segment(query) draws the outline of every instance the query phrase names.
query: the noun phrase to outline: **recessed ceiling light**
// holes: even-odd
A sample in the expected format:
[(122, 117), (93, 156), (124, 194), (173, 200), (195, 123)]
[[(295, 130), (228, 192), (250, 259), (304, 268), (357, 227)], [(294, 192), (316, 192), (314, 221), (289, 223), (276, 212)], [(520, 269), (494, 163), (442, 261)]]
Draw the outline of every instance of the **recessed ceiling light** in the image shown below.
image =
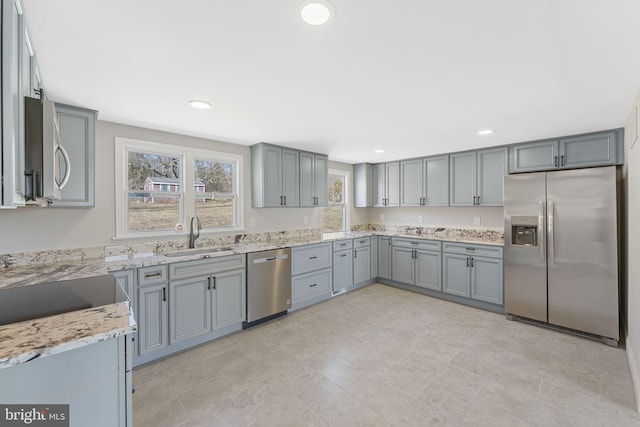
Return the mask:
[(482, 130), (478, 131), (478, 135), (487, 135), (491, 134), (495, 132), (495, 130), (491, 129), (484, 129), (486, 130)]
[(206, 101), (200, 100), (191, 100), (187, 103), (192, 107), (198, 109), (210, 109), (212, 108), (212, 104)]
[(376, 149), (375, 151), (374, 149), (374, 153), (379, 154), (384, 153), (384, 150), (380, 149)]
[(330, 19), (333, 14), (333, 9), (331, 5), (326, 2), (306, 2), (301, 9), (300, 13), (302, 18), (307, 24), (315, 26), (321, 25), (325, 23)]

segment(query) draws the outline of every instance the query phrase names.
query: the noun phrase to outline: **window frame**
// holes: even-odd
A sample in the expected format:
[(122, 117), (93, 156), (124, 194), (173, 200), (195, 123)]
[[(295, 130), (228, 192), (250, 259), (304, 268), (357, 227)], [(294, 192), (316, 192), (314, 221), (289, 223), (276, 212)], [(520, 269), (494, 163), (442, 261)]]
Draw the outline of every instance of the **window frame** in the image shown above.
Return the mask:
[[(321, 229), (322, 233), (342, 232), (346, 232), (350, 229), (349, 206), (349, 194), (350, 172), (345, 170), (337, 169), (333, 169), (329, 168), (327, 176), (327, 180), (329, 180), (329, 176), (334, 175), (338, 175), (343, 176), (343, 203), (332, 203), (330, 200), (329, 194), (327, 194), (327, 198), (328, 208), (338, 206), (342, 206), (343, 229), (339, 230), (325, 231), (323, 226), (324, 220), (324, 207), (322, 208), (321, 215)], [(327, 182), (327, 189), (330, 190), (329, 182)]]
[[(195, 201), (196, 193), (193, 185), (189, 186), (184, 183), (194, 182), (194, 160), (213, 160), (229, 162), (234, 165), (233, 176), (233, 193), (228, 195), (234, 198), (232, 225), (221, 227), (209, 227), (201, 229), (203, 233), (227, 233), (244, 230), (244, 213), (243, 198), (241, 194), (243, 187), (243, 163), (244, 157), (241, 155), (210, 150), (195, 149), (190, 147), (119, 137), (115, 137), (115, 192), (116, 234), (113, 239), (121, 239), (147, 237), (187, 236), (189, 232), (189, 219), (195, 215)], [(182, 231), (170, 230), (128, 231), (128, 155), (130, 151), (174, 156), (180, 158), (180, 177), (181, 192), (169, 192), (169, 194), (181, 194), (179, 208)]]

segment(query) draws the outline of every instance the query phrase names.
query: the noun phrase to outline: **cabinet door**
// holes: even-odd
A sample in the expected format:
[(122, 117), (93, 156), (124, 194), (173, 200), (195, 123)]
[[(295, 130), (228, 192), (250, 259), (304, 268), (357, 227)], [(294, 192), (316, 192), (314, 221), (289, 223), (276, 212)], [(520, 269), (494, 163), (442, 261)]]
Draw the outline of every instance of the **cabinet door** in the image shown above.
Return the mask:
[(414, 284), (415, 282), (415, 271), (414, 264), (413, 251), (414, 250), (395, 246), (392, 249), (392, 279), (401, 283)]
[(378, 276), (378, 239), (372, 236), (370, 246), (370, 278), (374, 278)]
[(353, 284), (353, 277), (352, 250), (347, 250), (345, 251), (338, 251), (333, 254), (333, 288), (334, 292), (350, 286)]
[(316, 202), (315, 206), (326, 207), (328, 206), (328, 158), (325, 156), (321, 156), (315, 155), (314, 183)]
[(353, 250), (354, 255), (353, 262), (353, 280), (354, 284), (362, 283), (370, 279), (371, 250), (370, 247), (361, 247)]
[(442, 157), (429, 158), (425, 159), (423, 165), (425, 183), (423, 185), (425, 186), (424, 195), (426, 198), (426, 204), (430, 206), (449, 206), (449, 156), (440, 156)]
[(503, 305), (503, 262), (501, 259), (481, 258), (472, 257), (471, 280), (471, 298), (499, 305)]
[(138, 300), (138, 334), (139, 340), (138, 355), (143, 355), (166, 347), (168, 343), (167, 294), (166, 284), (150, 286), (138, 288), (137, 302)]
[(264, 195), (264, 207), (276, 207), (281, 206), (283, 194), (282, 189), (283, 166), (282, 165), (282, 151), (280, 148), (268, 146), (264, 146), (263, 151), (263, 163), (262, 167), (263, 171), (263, 179), (262, 183)]
[(387, 201), (387, 206), (400, 206), (400, 166), (399, 162), (385, 164), (385, 185)]
[(419, 206), (423, 205), (423, 199), (424, 195), (423, 188), (423, 177), (422, 160), (418, 159), (416, 160), (404, 161), (400, 163), (400, 192), (401, 196), (400, 201), (400, 206)]
[(296, 151), (283, 149), (282, 152), (282, 194), (284, 198), (284, 206), (299, 206), (300, 183), (299, 164), (299, 152)]
[(385, 180), (385, 164), (374, 164), (373, 167), (373, 206), (378, 207), (385, 206), (386, 199)]
[(560, 165), (561, 168), (574, 168), (592, 166), (611, 165), (616, 163), (616, 141), (614, 132), (609, 132), (590, 135), (559, 139)]
[(314, 155), (310, 153), (301, 152), (299, 153), (300, 181), (300, 197), (299, 202), (301, 206), (309, 207), (314, 205), (315, 190), (314, 187)]
[(2, 161), (2, 205), (11, 207), (24, 205), (23, 185), (24, 181), (24, 117), (22, 113), (24, 108), (20, 78), (21, 54), (21, 24), (22, 18), (15, 1), (2, 1), (2, 56), (3, 60), (2, 69), (2, 153), (0, 157)]
[(439, 291), (441, 290), (441, 252), (421, 251), (416, 251), (415, 270), (415, 285), (422, 287)]
[(369, 207), (373, 206), (373, 169), (372, 165), (363, 163), (354, 165), (354, 207)]
[(169, 320), (170, 342), (172, 344), (206, 333), (210, 330), (210, 306), (209, 287), (210, 279), (208, 275), (201, 277), (172, 281), (169, 284)]
[(377, 266), (378, 264), (377, 276), (381, 278), (388, 279), (392, 279), (391, 251), (391, 237), (379, 236), (378, 239), (378, 253)]
[(464, 297), (470, 297), (470, 257), (461, 255), (444, 253), (443, 256), (443, 292)]
[(245, 295), (246, 284), (245, 269), (239, 269), (213, 275), (212, 279), (214, 289), (212, 293), (213, 300), (211, 306), (215, 308), (212, 313), (214, 329), (246, 320), (245, 309), (246, 300)]
[[(70, 179), (61, 192), (61, 199), (53, 202), (51, 206), (64, 207), (95, 207), (95, 131), (96, 111), (56, 104), (57, 113), (61, 143), (69, 155), (71, 166)], [(59, 166), (59, 171), (64, 171), (65, 165), (62, 161)]]
[(558, 141), (552, 140), (513, 146), (509, 148), (510, 152), (509, 171), (513, 173), (546, 170), (555, 169), (558, 165)]
[(507, 148), (501, 148), (497, 149), (477, 151), (477, 204), (483, 206), (504, 206), (503, 198), (504, 176), (506, 171), (507, 153)]
[(474, 206), (476, 166), (476, 152), (470, 152), (450, 155), (450, 206)]

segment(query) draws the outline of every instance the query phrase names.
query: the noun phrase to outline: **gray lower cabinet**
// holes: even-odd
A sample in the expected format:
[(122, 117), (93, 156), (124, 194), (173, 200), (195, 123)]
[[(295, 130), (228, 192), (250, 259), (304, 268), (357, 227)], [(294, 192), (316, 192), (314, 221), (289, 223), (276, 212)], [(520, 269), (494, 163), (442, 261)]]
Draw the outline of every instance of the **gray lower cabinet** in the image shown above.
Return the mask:
[(377, 276), (384, 279), (392, 279), (392, 260), (391, 241), (391, 237), (385, 236), (378, 236), (377, 249)]
[[(95, 124), (97, 116), (97, 111), (60, 104), (56, 104), (56, 107), (61, 144), (69, 155), (71, 166), (69, 180), (61, 192), (60, 200), (53, 201), (51, 205), (59, 207), (95, 207)], [(64, 172), (64, 162), (61, 162), (60, 169)]]
[(172, 344), (204, 334), (209, 331), (211, 326), (210, 287), (210, 278), (206, 276), (194, 278), (172, 281), (169, 284), (169, 319), (170, 343)]
[(392, 238), (392, 279), (399, 282), (422, 287), (439, 291), (441, 290), (441, 272), (440, 268), (441, 260), (441, 242), (402, 238)]
[(212, 295), (213, 301), (212, 305), (215, 309), (212, 318), (212, 329), (216, 329), (233, 324), (239, 324), (245, 320), (245, 305), (246, 301), (245, 292), (246, 282), (245, 269), (239, 269), (225, 272), (217, 273), (212, 277), (215, 292)]
[(353, 239), (353, 282), (355, 285), (371, 280), (371, 237), (364, 237), (357, 239)]
[(333, 291), (337, 292), (352, 286), (354, 282), (353, 277), (352, 249), (345, 249), (347, 250), (334, 251), (333, 256)]
[(150, 285), (138, 288), (137, 296), (138, 312), (137, 323), (138, 321), (138, 355), (142, 356), (148, 353), (161, 350), (168, 346), (168, 322), (167, 283), (160, 283), (162, 284)]
[(560, 169), (565, 169), (622, 164), (624, 155), (623, 150), (623, 129), (612, 130), (550, 140), (539, 141), (509, 146), (509, 172), (514, 173)]
[[(293, 247), (291, 252), (292, 260), (292, 305), (291, 310), (296, 310), (321, 301), (330, 298), (332, 293), (333, 271), (332, 266), (333, 252), (331, 243), (319, 243), (305, 246)], [(341, 242), (345, 244), (345, 248), (350, 248), (351, 240), (346, 240), (333, 243), (335, 245)]]
[(503, 306), (503, 258), (502, 247), (481, 245), (471, 245), (449, 242), (445, 242), (443, 246), (443, 292), (454, 295)]

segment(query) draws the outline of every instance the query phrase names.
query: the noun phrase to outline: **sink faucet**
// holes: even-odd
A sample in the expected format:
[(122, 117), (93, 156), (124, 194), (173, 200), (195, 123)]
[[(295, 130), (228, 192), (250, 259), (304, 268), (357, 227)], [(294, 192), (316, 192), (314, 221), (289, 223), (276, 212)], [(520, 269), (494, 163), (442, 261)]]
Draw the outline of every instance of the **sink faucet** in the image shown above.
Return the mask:
[[(199, 238), (200, 232), (202, 228), (201, 222), (198, 216), (193, 216), (191, 219), (190, 224), (189, 247), (190, 248), (194, 248), (195, 246), (195, 241)], [(196, 226), (194, 230), (194, 227), (194, 219), (196, 222)]]

